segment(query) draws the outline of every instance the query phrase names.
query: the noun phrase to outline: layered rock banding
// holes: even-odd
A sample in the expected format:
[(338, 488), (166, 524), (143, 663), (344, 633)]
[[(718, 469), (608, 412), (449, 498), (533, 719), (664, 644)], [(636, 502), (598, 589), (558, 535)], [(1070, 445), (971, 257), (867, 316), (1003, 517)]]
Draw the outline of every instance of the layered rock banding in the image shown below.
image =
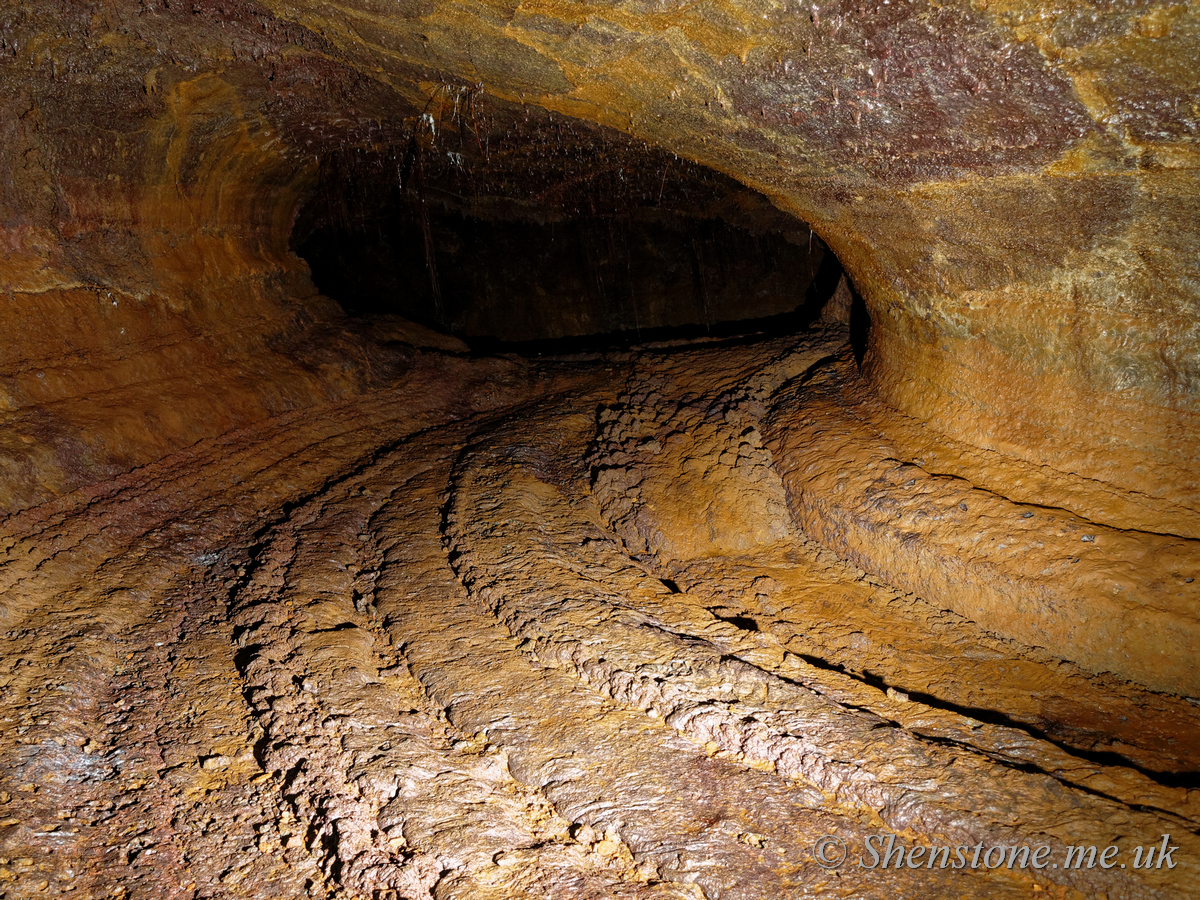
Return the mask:
[[(670, 5), (204, 2), (18, 6), (0, 13), (0, 294), (4, 307), (0, 594), (0, 897), (605, 897), (954, 896), (1173, 897), (1200, 894), (1200, 477), (1197, 106), (1200, 19), (1187, 4), (825, 3)], [(969, 846), (1120, 847), (1122, 866), (862, 869), (857, 857), (872, 834), (914, 847)], [(1133, 852), (1167, 836), (1175, 867), (1133, 868)], [(827, 834), (846, 842), (851, 861), (825, 869), (813, 848)]]

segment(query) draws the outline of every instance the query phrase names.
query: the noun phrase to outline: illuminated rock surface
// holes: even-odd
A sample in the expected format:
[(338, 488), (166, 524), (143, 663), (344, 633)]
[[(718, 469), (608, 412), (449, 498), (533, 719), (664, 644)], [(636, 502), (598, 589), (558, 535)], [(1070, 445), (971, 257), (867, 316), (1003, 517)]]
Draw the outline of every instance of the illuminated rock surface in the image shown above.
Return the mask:
[[(0, 897), (1001, 897), (1200, 897), (1200, 189), (1196, 85), (1200, 19), (1188, 4), (977, 2), (606, 4), (220, 2), (56, 5), (37, 1), (0, 12), (0, 513)], [(894, 835), (906, 846), (1045, 846), (1059, 863), (1070, 845), (1120, 846), (1122, 868), (859, 868), (870, 835)], [(1133, 869), (1133, 852), (1170, 835), (1175, 868)], [(852, 858), (835, 872), (819, 866), (812, 847), (824, 834), (846, 841)]]

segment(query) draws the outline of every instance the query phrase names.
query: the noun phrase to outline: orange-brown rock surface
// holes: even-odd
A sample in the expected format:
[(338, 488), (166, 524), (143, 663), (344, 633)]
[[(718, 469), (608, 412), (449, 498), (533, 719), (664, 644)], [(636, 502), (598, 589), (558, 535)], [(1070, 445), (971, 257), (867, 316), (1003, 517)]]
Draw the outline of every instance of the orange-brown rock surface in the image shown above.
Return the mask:
[[(1200, 897), (1200, 228), (1199, 15), (1187, 2), (795, 0), (735, 4), (162, 0), (54, 4), (37, 0), (0, 9), (0, 782), (0, 898), (431, 897)], [(333, 235), (320, 265), (412, 265), (341, 282), (403, 295), (388, 309), (319, 289), (297, 249)], [(935, 848), (1007, 848), (1043, 847), (1052, 866), (933, 865)], [(864, 866), (869, 837), (920, 851), (901, 867)], [(468, 345), (445, 329), (473, 339), (579, 338), (574, 345)], [(1068, 847), (1118, 848), (1100, 865), (1066, 866)], [(402, 254), (383, 241), (387, 217), (412, 215)], [(582, 339), (624, 329), (625, 348), (581, 351)], [(1172, 865), (1134, 866), (1162, 842)]]
[[(18, 411), (78, 395), (71, 353), (93, 353), (95, 387), (134, 391), (150, 372), (188, 370), (191, 384), (245, 373), (253, 406), (225, 417), (247, 419), (322, 390), (281, 359), (268, 380), (257, 370), (306, 319), (330, 313), (312, 298), (286, 244), (291, 216), (323, 153), (345, 146), (380, 147), (455, 131), (485, 152), (492, 135), (521, 130), (526, 104), (609, 127), (734, 176), (805, 219), (837, 253), (865, 298), (873, 324), (867, 370), (873, 388), (890, 405), (968, 444), (1173, 503), (1197, 505), (1196, 423), (1196, 107), (1193, 87), (1200, 28), (1188, 4), (842, 2), (661, 7), (429, 3), (412, 5), (218, 3), (12, 7), (4, 17), (4, 252), (0, 289), (9, 294), (13, 319), (34, 326), (9, 352), (8, 405)], [(87, 412), (64, 409), (38, 445), (73, 446)], [(161, 408), (138, 444), (199, 436)], [(52, 492), (88, 476), (64, 471), (48, 487)], [(68, 318), (79, 328), (39, 349)], [(180, 405), (204, 402), (179, 383)], [(152, 339), (125, 317), (154, 322)], [(37, 456), (10, 439), (14, 457)]]
[[(428, 352), (392, 387), (267, 420), (10, 518), (4, 590), (6, 654), (3, 888), (8, 895), (155, 896), (731, 896), (1024, 896), (1035, 888), (1070, 896), (1182, 896), (1200, 889), (1197, 793), (1181, 773), (1194, 771), (1200, 719), (1194, 703), (1083, 669), (876, 580), (800, 532), (759, 430), (769, 397), (826, 366), (845, 333), (834, 330), (806, 339), (672, 348), (569, 363), (468, 360)], [(1060, 861), (1073, 845), (1147, 845), (1170, 833), (1179, 864), (1166, 870), (861, 868), (866, 837), (889, 833), (912, 845), (1046, 846)], [(813, 844), (835, 834), (857, 853), (836, 875), (815, 864)]]

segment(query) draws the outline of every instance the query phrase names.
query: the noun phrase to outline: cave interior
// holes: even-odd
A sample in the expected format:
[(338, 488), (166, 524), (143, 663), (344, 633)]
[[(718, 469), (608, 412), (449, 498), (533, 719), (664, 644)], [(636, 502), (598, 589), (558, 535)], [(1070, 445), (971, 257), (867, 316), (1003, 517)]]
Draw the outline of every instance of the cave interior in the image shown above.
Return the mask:
[(32, 2), (0, 11), (0, 415), (0, 898), (521, 898), (1200, 897), (1200, 100), (1200, 13), (1169, 0), (812, 0), (614, 4), (441, 0)]

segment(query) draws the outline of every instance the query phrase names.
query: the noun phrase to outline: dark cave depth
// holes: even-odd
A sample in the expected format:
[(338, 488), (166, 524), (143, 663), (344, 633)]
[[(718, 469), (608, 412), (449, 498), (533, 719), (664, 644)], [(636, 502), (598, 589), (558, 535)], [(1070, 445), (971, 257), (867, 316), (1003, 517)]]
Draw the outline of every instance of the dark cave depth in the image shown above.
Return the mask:
[(394, 314), (463, 338), (474, 346), (604, 338), (617, 342), (725, 334), (742, 330), (796, 330), (816, 320), (844, 276), (839, 261), (807, 225), (779, 211), (762, 196), (720, 174), (624, 138), (556, 121), (541, 124), (537, 136), (548, 130), (559, 143), (541, 139), (487, 147), (471, 140), (415, 134), (408, 145), (373, 151), (349, 148), (326, 156), (315, 185), (297, 215), (291, 247), (309, 263), (316, 286), (356, 319)]

